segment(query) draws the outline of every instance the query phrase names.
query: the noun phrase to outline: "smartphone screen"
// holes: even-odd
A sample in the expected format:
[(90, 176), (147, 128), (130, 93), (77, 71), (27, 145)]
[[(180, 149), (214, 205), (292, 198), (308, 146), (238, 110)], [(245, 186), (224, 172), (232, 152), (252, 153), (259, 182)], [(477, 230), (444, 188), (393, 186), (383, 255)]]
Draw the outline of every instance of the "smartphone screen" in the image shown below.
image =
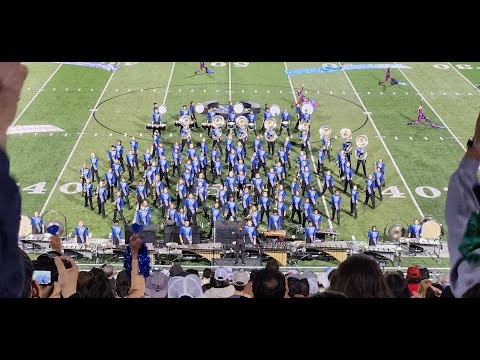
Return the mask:
[(51, 284), (51, 271), (49, 270), (34, 270), (33, 276), (33, 280), (35, 280), (41, 285), (47, 285)]

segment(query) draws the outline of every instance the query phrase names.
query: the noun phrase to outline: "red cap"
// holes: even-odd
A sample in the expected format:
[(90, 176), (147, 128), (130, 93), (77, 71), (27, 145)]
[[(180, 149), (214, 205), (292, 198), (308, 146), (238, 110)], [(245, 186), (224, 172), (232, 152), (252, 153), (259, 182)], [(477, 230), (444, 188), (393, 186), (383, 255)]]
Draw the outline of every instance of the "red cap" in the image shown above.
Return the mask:
[(410, 278), (420, 278), (420, 271), (418, 267), (414, 266), (409, 266), (407, 270), (407, 277)]

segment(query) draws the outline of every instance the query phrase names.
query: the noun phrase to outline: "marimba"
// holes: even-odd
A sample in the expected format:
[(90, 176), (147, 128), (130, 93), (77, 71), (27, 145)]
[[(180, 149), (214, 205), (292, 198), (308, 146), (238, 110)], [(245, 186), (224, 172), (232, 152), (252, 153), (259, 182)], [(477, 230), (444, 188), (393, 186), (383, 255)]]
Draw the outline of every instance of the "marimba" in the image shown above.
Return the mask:
[(282, 266), (286, 266), (287, 264), (287, 243), (283, 242), (280, 242), (276, 243), (264, 243), (260, 245), (259, 250), (263, 253), (273, 258), (279, 262)]
[(180, 245), (176, 246), (176, 248), (186, 252), (194, 253), (206, 259), (211, 262), (213, 262), (213, 259), (221, 259), (221, 253), (222, 243), (215, 243), (211, 242), (211, 243)]
[(364, 248), (363, 251), (366, 255), (378, 255), (381, 257), (387, 258), (393, 262), (398, 262), (398, 261), (401, 256), (401, 252), (399, 251), (402, 249), (395, 245), (369, 245)]
[(350, 249), (349, 244), (345, 241), (325, 241), (327, 242), (314, 241), (316, 242), (304, 244), (306, 249), (316, 249), (326, 253), (330, 255), (339, 261), (342, 262), (346, 260), (348, 255), (348, 250)]

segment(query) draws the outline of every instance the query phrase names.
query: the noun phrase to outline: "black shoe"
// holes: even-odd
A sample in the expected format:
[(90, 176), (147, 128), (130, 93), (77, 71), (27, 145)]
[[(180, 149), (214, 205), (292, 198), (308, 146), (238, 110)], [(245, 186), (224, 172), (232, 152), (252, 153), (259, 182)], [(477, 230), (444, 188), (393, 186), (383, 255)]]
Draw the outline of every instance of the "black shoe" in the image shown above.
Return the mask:
[(242, 264), (242, 266), (245, 266), (246, 265), (243, 261)]
[(235, 261), (234, 266), (238, 265), (238, 262), (236, 262)]

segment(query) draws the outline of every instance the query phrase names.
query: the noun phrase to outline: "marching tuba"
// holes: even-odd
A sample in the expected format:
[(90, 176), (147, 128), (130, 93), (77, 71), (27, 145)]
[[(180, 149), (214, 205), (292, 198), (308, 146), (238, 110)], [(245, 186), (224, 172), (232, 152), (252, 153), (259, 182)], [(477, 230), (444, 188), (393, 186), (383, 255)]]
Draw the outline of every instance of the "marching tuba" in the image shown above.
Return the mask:
[[(268, 130), (273, 130), (276, 126), (276, 120), (272, 118), (268, 118), (270, 119), (265, 120), (264, 125), (265, 129)], [(274, 131), (273, 135), (272, 135), (268, 137), (266, 135), (266, 141), (271, 142), (277, 141), (276, 140), (278, 136), (276, 132)]]
[(323, 139), (323, 138), (330, 137), (330, 135), (332, 131), (329, 125), (323, 125), (319, 130), (320, 137)]
[(185, 140), (189, 139), (191, 136), (191, 131), (188, 127), (188, 129), (185, 133), (181, 134), (181, 138)]
[(242, 134), (239, 137), (238, 135), (238, 139), (243, 140), (248, 137), (248, 127), (247, 129), (248, 122), (247, 118), (244, 116), (240, 116), (236, 119), (236, 123), (235, 121), (237, 127), (243, 130)]
[(358, 157), (356, 152), (355, 154), (356, 158), (359, 160), (364, 160), (366, 159), (368, 154), (365, 148), (368, 144), (368, 137), (365, 135), (359, 135), (356, 139), (356, 144), (358, 148), (364, 148), (364, 153), (359, 156)]
[(308, 131), (310, 125), (308, 121), (300, 121), (298, 128), (301, 132)]
[(184, 115), (182, 116), (181, 116), (178, 122), (182, 127), (189, 126), (190, 126), (191, 122), (191, 117), (188, 115)]
[(348, 141), (352, 139), (352, 133), (350, 129), (346, 128), (345, 128), (340, 131), (340, 137), (342, 137), (345, 141), (349, 143), (349, 144), (345, 150), (345, 153), (351, 153), (353, 146), (353, 145), (351, 141)]

